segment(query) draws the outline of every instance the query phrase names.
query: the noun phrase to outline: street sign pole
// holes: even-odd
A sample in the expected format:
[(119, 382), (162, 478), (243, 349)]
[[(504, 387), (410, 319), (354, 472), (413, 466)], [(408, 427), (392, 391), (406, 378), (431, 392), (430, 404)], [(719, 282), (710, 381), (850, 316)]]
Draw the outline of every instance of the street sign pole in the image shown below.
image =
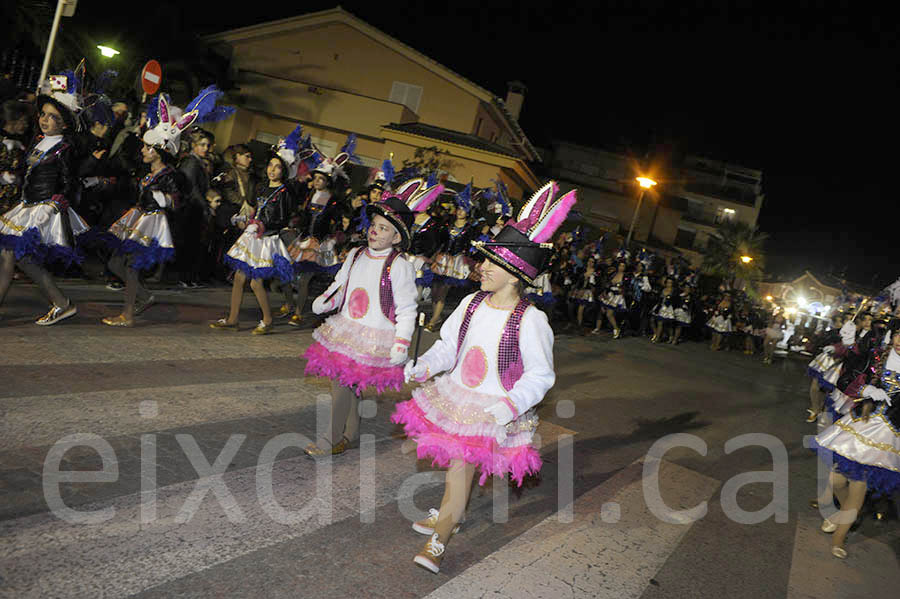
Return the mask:
[(48, 44), (38, 82), (38, 89), (46, 77), (49, 66), (50, 59), (53, 51), (60, 20), (62, 16), (66, 16), (70, 17), (74, 15), (77, 0), (58, 0), (49, 38)]

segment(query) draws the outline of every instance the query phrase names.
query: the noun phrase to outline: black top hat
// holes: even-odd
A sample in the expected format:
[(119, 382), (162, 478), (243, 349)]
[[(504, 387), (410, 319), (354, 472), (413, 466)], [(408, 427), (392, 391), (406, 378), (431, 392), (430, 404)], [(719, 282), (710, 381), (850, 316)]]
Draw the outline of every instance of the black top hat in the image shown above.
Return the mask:
[(397, 230), (401, 237), (401, 241), (400, 246), (402, 250), (408, 249), (411, 240), (410, 229), (414, 220), (415, 214), (399, 197), (390, 197), (380, 202), (371, 204), (366, 207), (367, 214), (370, 220), (377, 214), (388, 220)]
[(571, 191), (554, 203), (553, 199), (558, 189), (555, 183), (551, 181), (538, 190), (520, 211), (518, 221), (506, 225), (491, 242), (473, 241), (473, 246), (493, 262), (531, 285), (546, 267), (553, 253), (553, 244), (548, 241), (565, 219), (576, 199), (576, 191)]

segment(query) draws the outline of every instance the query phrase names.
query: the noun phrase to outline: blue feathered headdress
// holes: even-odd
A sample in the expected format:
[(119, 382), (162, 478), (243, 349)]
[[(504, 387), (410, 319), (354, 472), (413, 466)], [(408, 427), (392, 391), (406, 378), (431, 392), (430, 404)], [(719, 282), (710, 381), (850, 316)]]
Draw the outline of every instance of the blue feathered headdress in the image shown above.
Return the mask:
[(464, 209), (468, 213), (470, 212), (472, 207), (471, 203), (472, 189), (472, 183), (470, 182), (466, 187), (455, 195), (454, 200), (455, 205)]
[(385, 177), (386, 185), (390, 185), (395, 177), (395, 171), (391, 160), (392, 159), (388, 158), (383, 161), (382, 167), (382, 171)]
[(356, 155), (355, 151), (357, 143), (357, 137), (355, 133), (349, 134), (345, 143), (339, 151), (345, 153), (349, 156), (348, 161), (354, 164), (362, 164), (362, 161), (358, 155)]
[(438, 175), (436, 171), (432, 171), (428, 176), (426, 183), (426, 188), (434, 187), (438, 182)]
[(294, 130), (286, 137), (284, 139), (284, 148), (297, 152), (301, 145), (303, 130), (302, 124), (298, 123)]
[(151, 97), (147, 107), (147, 129), (152, 129), (159, 124), (159, 116), (158, 112), (159, 98), (159, 94), (158, 94)]
[(216, 106), (217, 101), (225, 94), (214, 84), (207, 87), (200, 91), (196, 98), (189, 103), (185, 110), (185, 114), (194, 110), (198, 110), (198, 116), (194, 123), (196, 124), (221, 121), (231, 116), (237, 109), (233, 107), (223, 106)]

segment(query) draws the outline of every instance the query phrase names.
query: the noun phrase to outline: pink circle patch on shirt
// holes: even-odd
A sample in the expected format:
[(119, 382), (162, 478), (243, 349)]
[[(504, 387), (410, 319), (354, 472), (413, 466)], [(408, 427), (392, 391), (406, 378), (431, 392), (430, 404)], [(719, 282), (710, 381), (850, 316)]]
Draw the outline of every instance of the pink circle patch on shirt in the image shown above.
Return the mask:
[(464, 384), (470, 388), (474, 388), (479, 386), (485, 378), (487, 373), (487, 362), (485, 353), (481, 348), (476, 346), (469, 349), (464, 357), (461, 368), (461, 379)]
[(368, 310), (369, 300), (366, 290), (363, 288), (357, 288), (352, 291), (348, 300), (348, 311), (350, 316), (355, 319), (359, 319), (365, 316)]

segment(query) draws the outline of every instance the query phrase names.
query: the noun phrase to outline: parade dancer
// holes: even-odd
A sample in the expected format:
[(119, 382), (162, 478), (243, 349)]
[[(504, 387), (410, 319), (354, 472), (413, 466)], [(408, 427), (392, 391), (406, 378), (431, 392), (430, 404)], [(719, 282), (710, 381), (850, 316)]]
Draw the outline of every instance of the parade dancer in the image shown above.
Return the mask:
[[(579, 335), (583, 332), (582, 327), (586, 309), (593, 308), (598, 277), (595, 268), (595, 260), (592, 255), (587, 260), (584, 270), (576, 275), (576, 280), (575, 289), (570, 292), (570, 300), (573, 301), (576, 307), (576, 323)], [(596, 327), (593, 331), (599, 331)]]
[(617, 318), (624, 322), (627, 311), (627, 304), (624, 294), (629, 284), (629, 278), (626, 271), (627, 267), (627, 261), (631, 255), (622, 248), (617, 255), (617, 264), (616, 271), (608, 281), (605, 291), (600, 299), (603, 313), (609, 321), (614, 331), (613, 339), (621, 338), (622, 331), (618, 323)]
[(840, 502), (841, 512), (824, 520), (821, 529), (832, 534), (832, 555), (843, 560), (848, 555), (844, 545), (846, 537), (864, 502), (867, 491), (889, 497), (900, 489), (900, 405), (891, 405), (900, 398), (900, 334), (894, 333), (891, 345), (873, 353), (863, 373), (845, 392), (856, 404), (851, 411), (817, 436), (815, 442), (819, 456), (833, 467), (826, 493), (818, 500), (821, 506), (834, 494)]
[[(663, 289), (660, 296), (659, 302), (654, 311), (654, 334), (650, 341), (653, 343), (661, 342), (665, 329), (671, 326), (676, 320), (676, 307), (678, 300), (678, 294), (675, 285), (675, 281), (674, 277), (668, 276), (664, 279)], [(674, 338), (674, 334), (670, 334), (670, 338)]]
[(734, 329), (732, 322), (732, 318), (733, 310), (730, 292), (725, 294), (717, 305), (712, 316), (706, 325), (712, 330), (712, 340), (710, 349), (714, 351), (719, 351), (724, 337), (730, 335)]
[(0, 305), (2, 305), (12, 281), (15, 267), (19, 267), (39, 288), (51, 305), (49, 311), (35, 323), (43, 326), (52, 325), (78, 313), (74, 303), (59, 290), (47, 268), (48, 263), (59, 262), (67, 266), (82, 260), (76, 249), (75, 238), (88, 230), (87, 223), (69, 206), (77, 197), (77, 182), (73, 162), (73, 149), (70, 137), (78, 128), (78, 115), (81, 109), (79, 77), (84, 78), (84, 70), (79, 66), (79, 75), (72, 71), (51, 77), (41, 85), (37, 99), (40, 133), (26, 157), (27, 168), (23, 180), (21, 201), (0, 217)]
[(451, 287), (467, 287), (473, 284), (471, 277), (473, 262), (469, 255), (470, 244), (479, 233), (478, 228), (474, 226), (469, 217), (472, 207), (472, 187), (469, 183), (465, 188), (454, 196), (455, 211), (454, 216), (446, 230), (442, 247), (432, 262), (431, 268), (434, 275), (432, 286), (433, 315), (425, 327), (428, 331), (435, 331), (440, 321), (444, 306)]
[(370, 224), (366, 246), (352, 249), (331, 285), (313, 302), (313, 312), (320, 314), (338, 310), (313, 332), (314, 343), (305, 352), (307, 374), (332, 379), (332, 404), (328, 424), (316, 443), (310, 443), (304, 451), (312, 457), (342, 453), (358, 443), (359, 431), (358, 405), (363, 391), (373, 387), (379, 394), (386, 389), (400, 390), (404, 382), (402, 364), (406, 361), (415, 323), (416, 309), (415, 273), (412, 266), (401, 254), (411, 243), (410, 229), (415, 213), (425, 210), (443, 191), (442, 184), (427, 188), (422, 178), (407, 182), (380, 202), (367, 206)]
[[(287, 248), (294, 261), (296, 292), (294, 299), (282, 306), (282, 316), (293, 304), (294, 312), (287, 324), (300, 328), (311, 280), (323, 270), (320, 247), (330, 233), (331, 220), (337, 217), (338, 199), (333, 191), (338, 179), (350, 180), (342, 166), (352, 158), (348, 152), (341, 152), (333, 157), (323, 157), (320, 151), (315, 151), (312, 158), (321, 160), (311, 172), (311, 190), (302, 208), (301, 233)], [(303, 152), (305, 157), (309, 150), (305, 141)]]
[[(443, 224), (433, 213), (436, 205), (432, 204), (427, 211), (417, 213), (411, 230), (412, 238), (411, 246), (407, 258), (413, 265), (416, 271), (416, 279), (417, 301), (429, 298), (434, 277), (431, 267), (432, 259), (436, 253), (440, 244)], [(436, 178), (429, 178), (428, 186), (437, 184)]]
[[(134, 326), (134, 318), (154, 303), (155, 298), (141, 283), (141, 272), (174, 259), (175, 251), (169, 218), (181, 199), (185, 184), (180, 173), (173, 168), (178, 151), (181, 134), (201, 116), (199, 110), (193, 109), (179, 118), (169, 104), (168, 97), (162, 94), (157, 98), (156, 110), (151, 110), (148, 129), (143, 135), (142, 162), (149, 166), (149, 173), (140, 180), (137, 204), (112, 224), (104, 240), (114, 253), (108, 264), (109, 270), (125, 282), (125, 301), (122, 312), (119, 316), (103, 318), (102, 322), (110, 326), (129, 327)], [(204, 111), (209, 104), (202, 103)]]
[(535, 408), (555, 382), (553, 351), (554, 334), (544, 313), (522, 298), (523, 284), (531, 284), (546, 266), (554, 247), (549, 239), (565, 218), (577, 198), (575, 190), (553, 203), (558, 186), (550, 181), (525, 204), (516, 223), (509, 224), (490, 242), (475, 242), (475, 247), (487, 257), (481, 268), (481, 291), (467, 296), (441, 327), (440, 338), (425, 354), (404, 368), (404, 377), (423, 383), (408, 401), (398, 404), (392, 417), (417, 444), (417, 458), (430, 458), (435, 465), (447, 468), (444, 495), (439, 509), (431, 509), (429, 517), (412, 525), (415, 531), (430, 537), (422, 551), (414, 557), (414, 562), (437, 574), (448, 542), (462, 520), (476, 471), (480, 470), (479, 485), (483, 485), (489, 476), (510, 476), (520, 487), (525, 476), (537, 473), (542, 465), (538, 451), (531, 443), (538, 421)]
[(246, 281), (250, 279), (250, 285), (262, 312), (262, 318), (252, 332), (255, 336), (268, 334), (273, 330), (272, 315), (264, 280), (277, 278), (284, 284), (289, 284), (293, 276), (293, 269), (288, 251), (278, 233), (289, 224), (291, 216), (296, 209), (298, 194), (296, 182), (288, 177), (298, 158), (294, 150), (285, 146), (283, 139), (274, 154), (270, 157), (266, 170), (268, 185), (258, 186), (255, 212), (240, 237), (228, 251), (225, 257), (226, 264), (234, 270), (234, 276), (229, 315), (210, 324), (211, 328), (237, 331), (239, 327), (238, 320)]
[(678, 295), (673, 322), (674, 332), (670, 344), (677, 345), (680, 341), (682, 332), (685, 327), (690, 327), (692, 322), (693, 304), (693, 289), (688, 280), (685, 280), (682, 284)]
[(817, 402), (813, 407), (818, 412), (827, 411), (833, 421), (839, 419), (848, 412), (853, 405), (853, 387), (865, 370), (871, 358), (872, 353), (878, 349), (882, 340), (872, 329), (872, 318), (869, 313), (857, 315), (856, 320), (850, 319), (842, 327), (840, 332), (841, 342), (823, 350), (832, 357), (833, 363), (824, 371), (818, 380), (829, 391), (824, 399), (824, 407), (819, 407)]
[(842, 315), (838, 314), (832, 318), (832, 324), (835, 328), (829, 332), (819, 354), (808, 364), (807, 373), (811, 378), (810, 385), (810, 405), (807, 411), (808, 415), (807, 422), (811, 423), (816, 421), (824, 406), (825, 396), (833, 391), (841, 373), (841, 366), (842, 360), (835, 356), (835, 352), (840, 350), (839, 344), (846, 342), (848, 347), (853, 344), (856, 330), (855, 324), (850, 320), (842, 324)]

